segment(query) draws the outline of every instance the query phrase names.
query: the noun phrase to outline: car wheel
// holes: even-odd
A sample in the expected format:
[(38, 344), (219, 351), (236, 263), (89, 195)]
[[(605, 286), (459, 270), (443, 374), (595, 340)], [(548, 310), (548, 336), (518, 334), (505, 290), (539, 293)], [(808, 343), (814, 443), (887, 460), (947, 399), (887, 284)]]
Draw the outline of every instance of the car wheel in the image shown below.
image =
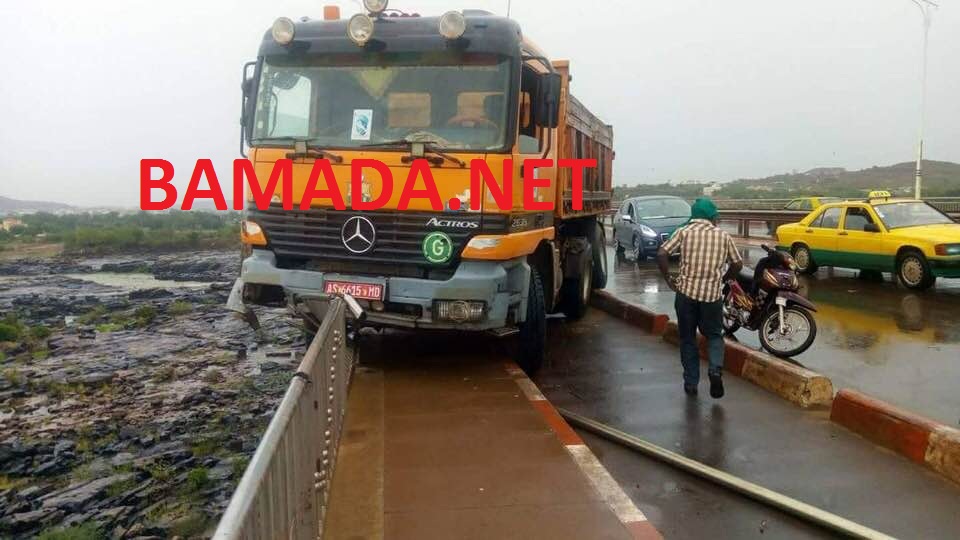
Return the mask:
[(643, 250), (642, 245), (642, 240), (636, 234), (633, 238), (633, 250), (635, 257), (636, 262), (639, 263), (644, 262), (647, 258)]
[(792, 252), (792, 256), (800, 272), (804, 274), (813, 274), (819, 269), (813, 258), (811, 251), (806, 245), (798, 244), (793, 247)]
[(902, 284), (909, 289), (916, 290), (925, 290), (934, 285), (936, 279), (932, 274), (929, 264), (923, 254), (917, 251), (907, 251), (898, 258), (897, 271), (898, 277)]

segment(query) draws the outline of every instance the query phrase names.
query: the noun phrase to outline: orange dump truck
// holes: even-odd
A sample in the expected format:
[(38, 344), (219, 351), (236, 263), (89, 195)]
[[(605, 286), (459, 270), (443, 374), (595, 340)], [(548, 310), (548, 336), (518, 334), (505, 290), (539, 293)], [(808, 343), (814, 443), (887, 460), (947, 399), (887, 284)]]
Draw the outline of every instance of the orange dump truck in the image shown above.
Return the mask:
[[(481, 11), (448, 12), (441, 17), (425, 17), (385, 9), (385, 1), (366, 1), (367, 12), (343, 21), (336, 8), (325, 8), (323, 20), (278, 19), (262, 40), (257, 60), (245, 68), (242, 124), (244, 145), (262, 186), (280, 159), (293, 159), (293, 210), (284, 210), (278, 200), (263, 210), (248, 201), (241, 234), (244, 245), (242, 269), (230, 299), (231, 309), (245, 309), (245, 304), (287, 304), (303, 317), (307, 326), (316, 325), (316, 307), (335, 294), (350, 294), (365, 310), (363, 325), (420, 329), (458, 329), (520, 335), (520, 364), (531, 372), (543, 361), (546, 314), (561, 311), (571, 318), (583, 315), (592, 289), (605, 287), (607, 272), (601, 216), (611, 207), (612, 127), (600, 121), (570, 94), (570, 67), (568, 61), (552, 61), (525, 37), (516, 21)], [(436, 211), (425, 198), (412, 198), (409, 207), (401, 211), (399, 186), (379, 210), (352, 211), (351, 200), (379, 200), (384, 186), (379, 173), (365, 171), (359, 193), (351, 193), (351, 163), (360, 158), (382, 161), (396, 181), (406, 180), (413, 160), (426, 159), (445, 208)], [(341, 193), (345, 194), (346, 209), (336, 210), (330, 200), (314, 200), (306, 211), (299, 208), (314, 161), (327, 159)], [(513, 160), (512, 209), (495, 203), (488, 184), (471, 193), (470, 163), (482, 159), (500, 182), (505, 160)], [(538, 166), (534, 176), (551, 182), (531, 191), (535, 200), (553, 202), (553, 211), (524, 210), (524, 160), (551, 159), (553, 166)], [(597, 167), (584, 169), (582, 209), (573, 209), (573, 169), (557, 165), (563, 158), (594, 159)]]

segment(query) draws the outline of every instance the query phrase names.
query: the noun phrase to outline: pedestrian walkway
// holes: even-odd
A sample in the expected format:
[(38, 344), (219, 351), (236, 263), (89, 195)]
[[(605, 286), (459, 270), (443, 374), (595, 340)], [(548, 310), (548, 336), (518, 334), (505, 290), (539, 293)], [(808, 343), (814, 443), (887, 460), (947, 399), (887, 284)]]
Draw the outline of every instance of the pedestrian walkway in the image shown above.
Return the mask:
[[(506, 364), (495, 340), (481, 336), (391, 333), (365, 336), (361, 351), (362, 366), (355, 374), (324, 538), (451, 539), (621, 539), (658, 537), (647, 522), (624, 525), (624, 514), (645, 520), (569, 427), (548, 423), (552, 409), (546, 402), (536, 403), (538, 392), (528, 380)], [(571, 450), (568, 444), (579, 443), (580, 450)], [(595, 469), (585, 473), (583, 463)]]
[[(894, 536), (905, 538), (955, 538), (960, 528), (960, 515), (955, 511), (960, 497), (960, 487), (900, 456), (879, 447), (828, 420), (828, 411), (806, 411), (736, 376), (725, 376), (727, 396), (719, 401), (709, 398), (707, 377), (702, 376), (699, 398), (688, 398), (682, 391), (678, 349), (598, 310), (591, 310), (583, 320), (575, 323), (558, 322), (551, 327), (550, 361), (534, 380), (554, 406), (565, 408), (699, 461)], [(662, 465), (616, 449), (608, 452), (594, 437), (585, 437), (607, 468), (666, 538), (733, 538), (758, 537), (766, 531), (768, 537), (810, 538), (811, 529), (787, 536), (772, 524), (786, 521), (781, 513), (766, 509), (751, 512), (731, 511), (743, 502), (722, 494), (706, 497), (703, 491), (719, 491), (686, 475), (673, 475), (665, 482)], [(786, 523), (793, 531), (798, 524)]]

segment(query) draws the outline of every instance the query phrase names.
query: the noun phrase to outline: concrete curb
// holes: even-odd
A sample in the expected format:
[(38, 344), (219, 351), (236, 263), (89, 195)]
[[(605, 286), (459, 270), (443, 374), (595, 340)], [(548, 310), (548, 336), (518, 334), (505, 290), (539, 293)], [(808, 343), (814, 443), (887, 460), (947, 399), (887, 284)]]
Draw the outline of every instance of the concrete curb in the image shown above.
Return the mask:
[[(830, 407), (833, 397), (833, 385), (829, 378), (810, 370), (779, 359), (762, 352), (751, 349), (733, 341), (725, 340), (725, 370), (774, 393), (803, 408), (820, 407)], [(679, 345), (679, 336), (676, 322), (670, 321), (663, 336), (664, 340), (675, 345)], [(706, 341), (702, 334), (699, 338), (701, 357), (706, 357)]]
[(843, 389), (834, 398), (830, 415), (831, 421), (837, 423), (877, 444), (892, 450), (915, 462), (922, 464), (955, 482), (960, 483), (960, 430), (945, 425), (917, 414), (912, 413), (853, 390)]
[[(726, 339), (725, 344), (725, 370), (750, 381), (804, 408), (830, 406), (833, 395), (833, 384), (827, 377)], [(595, 291), (591, 303), (600, 309), (646, 330), (655, 335), (662, 335), (666, 342), (679, 346), (679, 337), (676, 322), (670, 321), (667, 315), (659, 314), (621, 299), (605, 291)], [(705, 339), (700, 335), (701, 356), (705, 357)]]
[(634, 540), (662, 540), (662, 536), (643, 514), (573, 429), (539, 390), (533, 381), (514, 363), (508, 362), (505, 366), (508, 375), (513, 379), (529, 402), (541, 415), (555, 435), (568, 452), (588, 481), (610, 508)]
[(655, 313), (643, 307), (625, 301), (604, 290), (594, 290), (591, 297), (591, 304), (602, 310), (656, 335), (662, 335), (670, 318), (666, 315)]

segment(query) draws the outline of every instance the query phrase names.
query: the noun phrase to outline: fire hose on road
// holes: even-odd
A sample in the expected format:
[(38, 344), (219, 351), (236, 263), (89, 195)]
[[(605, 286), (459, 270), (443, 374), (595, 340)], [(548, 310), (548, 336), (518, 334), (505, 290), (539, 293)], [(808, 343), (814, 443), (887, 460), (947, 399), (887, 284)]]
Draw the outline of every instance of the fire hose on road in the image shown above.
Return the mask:
[(634, 436), (568, 410), (558, 408), (558, 413), (573, 425), (686, 472), (707, 480), (809, 522), (833, 531), (853, 538), (872, 539), (892, 539), (893, 537), (854, 522), (795, 499), (776, 492), (665, 449)]

